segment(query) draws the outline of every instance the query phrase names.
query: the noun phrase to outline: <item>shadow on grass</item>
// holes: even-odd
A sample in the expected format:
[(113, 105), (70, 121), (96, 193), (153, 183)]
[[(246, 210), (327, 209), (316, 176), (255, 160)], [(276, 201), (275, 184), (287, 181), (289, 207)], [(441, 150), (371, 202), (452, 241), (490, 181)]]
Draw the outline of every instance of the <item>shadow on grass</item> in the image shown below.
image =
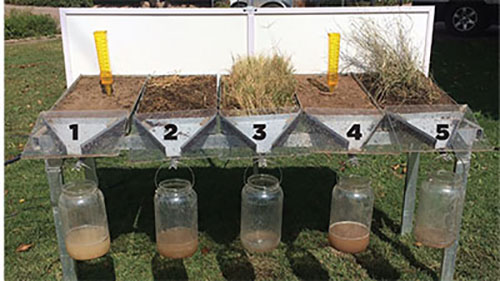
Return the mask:
[[(328, 274), (314, 257), (304, 249), (295, 247), (293, 243), (301, 231), (305, 229), (326, 232), (328, 228), (331, 191), (335, 183), (336, 174), (328, 167), (308, 168), (293, 167), (283, 169), (284, 211), (282, 241), (289, 245), (286, 255), (296, 276), (303, 279), (312, 279), (319, 280), (328, 279)], [(221, 248), (217, 258), (224, 277), (230, 280), (238, 279), (242, 280), (255, 278), (254, 269), (243, 250), (234, 248), (232, 244), (238, 238), (240, 221), (240, 194), (243, 183), (244, 168), (195, 168), (196, 182), (195, 189), (198, 195), (199, 230), (208, 234)], [(124, 233), (135, 232), (145, 233), (155, 242), (153, 201), (154, 191), (153, 177), (156, 169), (127, 169), (105, 168), (98, 170), (101, 186), (105, 195), (111, 234), (113, 239)], [(384, 234), (381, 229), (387, 225), (396, 235), (400, 228), (387, 215), (378, 209), (374, 209), (374, 221), (372, 225), (372, 232), (385, 242), (389, 244), (409, 261), (411, 265), (437, 278), (436, 274), (422, 263), (418, 262), (408, 247)], [(356, 257), (357, 262), (367, 270), (369, 275), (376, 279), (398, 279), (399, 273), (377, 252), (372, 251)], [(162, 261), (156, 255), (152, 262), (153, 271), (156, 279), (173, 276), (177, 279), (185, 278), (185, 269), (178, 262)]]
[(377, 251), (373, 249), (369, 249), (364, 252), (354, 255), (356, 262), (362, 266), (367, 272), (370, 277), (376, 280), (398, 280), (400, 277), (400, 275), (396, 269)]
[[(154, 226), (154, 209), (153, 205), (154, 187), (153, 179), (156, 169), (130, 169), (104, 168), (98, 170), (100, 185), (105, 196), (110, 232), (113, 239), (124, 233), (137, 232), (144, 232), (150, 237), (151, 241), (155, 241)], [(328, 227), (331, 189), (335, 183), (336, 174), (328, 168), (294, 168), (283, 168), (283, 176), (282, 187), (284, 191), (283, 230), (282, 238), (284, 242), (293, 242), (302, 229), (326, 231)], [(198, 195), (199, 230), (208, 233), (216, 243), (228, 245), (238, 238), (240, 226), (240, 195), (243, 184), (243, 176), (244, 168), (195, 168), (193, 170), (196, 176), (196, 182), (195, 189)]]
[[(418, 261), (408, 247), (402, 243), (394, 239), (392, 239), (383, 233), (382, 229), (386, 226), (393, 232), (396, 234), (398, 234), (400, 226), (398, 225), (391, 219), (382, 211), (374, 207), (373, 215), (373, 219), (372, 223), (371, 230), (375, 235), (383, 241), (390, 244), (398, 253), (405, 257), (412, 266), (424, 272), (425, 272), (435, 280), (439, 279), (438, 278), (437, 274), (431, 269), (424, 264)], [(372, 267), (372, 273), (377, 274), (379, 271), (377, 267)], [(367, 265), (370, 267), (372, 261), (369, 258)], [(369, 267), (367, 270), (371, 276)], [(392, 277), (387, 279), (393, 279)]]
[(154, 280), (188, 280), (188, 276), (182, 259), (170, 259), (161, 257), (157, 252), (153, 257), (151, 261), (152, 271)]
[(248, 258), (245, 252), (242, 248), (231, 246), (227, 247), (224, 247), (224, 249), (218, 251), (216, 258), (220, 268), (222, 272), (223, 277), (229, 280), (253, 280), (256, 278), (255, 273), (253, 267)]
[(98, 280), (107, 281), (116, 280), (114, 268), (114, 262), (111, 256), (108, 254), (103, 257), (94, 260), (86, 261), (81, 261), (77, 262), (77, 272), (78, 280)]
[(498, 120), (499, 114), (499, 110), (498, 106), (499, 100), (498, 90), (499, 80), (499, 47), (498, 42), (499, 36), (498, 29), (492, 29), (487, 32), (485, 32), (476, 37), (464, 38), (451, 36), (443, 32), (435, 32), (432, 51), (432, 59), (431, 72), (438, 84), (459, 103), (467, 103), (475, 111), (479, 111)]
[(323, 269), (321, 265), (315, 257), (305, 249), (297, 247), (290, 245), (286, 252), (287, 259), (289, 260), (291, 267), (294, 273), (299, 279), (304, 280), (329, 280), (329, 276), (327, 270)]

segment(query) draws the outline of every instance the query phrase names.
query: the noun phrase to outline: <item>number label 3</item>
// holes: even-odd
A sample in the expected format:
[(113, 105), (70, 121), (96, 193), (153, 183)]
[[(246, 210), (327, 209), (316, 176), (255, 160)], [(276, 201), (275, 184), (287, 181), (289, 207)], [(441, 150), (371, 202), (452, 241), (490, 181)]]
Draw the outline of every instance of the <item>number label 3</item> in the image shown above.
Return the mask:
[(265, 139), (267, 135), (265, 131), (266, 125), (267, 124), (254, 124), (253, 127), (255, 130), (255, 134), (251, 137), (256, 140), (263, 140)]

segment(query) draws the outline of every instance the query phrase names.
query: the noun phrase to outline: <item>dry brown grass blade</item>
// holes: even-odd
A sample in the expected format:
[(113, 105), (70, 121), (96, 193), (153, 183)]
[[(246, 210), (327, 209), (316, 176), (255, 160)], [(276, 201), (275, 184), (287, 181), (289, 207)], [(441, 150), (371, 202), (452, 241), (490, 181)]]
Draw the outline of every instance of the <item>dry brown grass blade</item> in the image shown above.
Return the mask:
[(21, 244), (16, 248), (16, 252), (24, 252), (30, 249), (34, 244)]

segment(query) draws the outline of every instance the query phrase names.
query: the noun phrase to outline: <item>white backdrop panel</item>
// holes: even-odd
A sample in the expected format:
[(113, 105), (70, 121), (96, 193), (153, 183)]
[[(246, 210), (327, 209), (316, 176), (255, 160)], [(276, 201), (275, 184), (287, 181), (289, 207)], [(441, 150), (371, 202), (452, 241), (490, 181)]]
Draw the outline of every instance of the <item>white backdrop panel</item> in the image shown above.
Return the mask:
[(247, 54), (246, 25), (247, 18), (241, 9), (232, 11), (232, 14), (222, 15), (213, 9), (208, 13), (203, 13), (202, 9), (190, 9), (198, 14), (185, 14), (186, 9), (179, 11), (175, 9), (151, 9), (152, 12), (147, 12), (143, 9), (64, 9), (61, 11), (62, 19), (64, 48), (66, 64), (66, 73), (68, 86), (81, 74), (98, 74), (99, 70), (93, 34), (95, 30), (107, 30), (111, 69), (114, 74), (128, 75), (135, 74), (213, 74), (228, 71), (233, 63), (232, 56)]
[[(341, 52), (355, 54), (356, 50), (349, 47), (347, 40), (353, 22), (366, 18), (372, 18), (383, 25), (393, 25), (398, 20), (402, 22), (415, 47), (421, 61), (422, 71), (427, 75), (429, 67), (434, 11), (433, 7), (396, 7), (322, 8), (292, 8), (236, 9), (142, 9), (127, 8), (91, 9), (81, 8), (60, 10), (67, 83), (68, 87), (81, 74), (97, 75), (99, 71), (93, 33), (97, 30), (107, 30), (111, 67), (114, 74), (126, 75), (195, 74), (209, 74), (226, 73), (231, 67), (234, 58), (253, 50), (257, 53), (267, 53), (276, 51), (291, 57), (297, 73), (325, 73), (327, 68), (328, 32), (341, 32)], [(344, 66), (341, 59), (340, 68)]]
[[(376, 24), (389, 29), (394, 29), (388, 34), (396, 36), (397, 22), (401, 22), (404, 29), (411, 41), (420, 61), (421, 70), (426, 74), (428, 73), (433, 23), (433, 9), (429, 7), (358, 7), (354, 8), (342, 8), (310, 9), (309, 13), (306, 9), (296, 9), (288, 14), (280, 11), (275, 12), (268, 9), (256, 13), (255, 22), (255, 54), (274, 52), (290, 56), (297, 73), (326, 73), (328, 60), (328, 33), (341, 33), (340, 53), (349, 56), (355, 55), (356, 51), (350, 43), (350, 32), (353, 27), (368, 19), (373, 20)], [(340, 56), (339, 69), (344, 72), (351, 71), (357, 72), (356, 69), (347, 69), (345, 62)]]

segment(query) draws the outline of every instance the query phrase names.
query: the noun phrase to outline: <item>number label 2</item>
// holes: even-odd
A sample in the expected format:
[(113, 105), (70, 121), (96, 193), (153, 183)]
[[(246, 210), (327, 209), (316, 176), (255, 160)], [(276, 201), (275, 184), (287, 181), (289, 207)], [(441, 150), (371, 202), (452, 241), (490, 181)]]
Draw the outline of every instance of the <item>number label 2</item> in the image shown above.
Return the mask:
[(70, 123), (69, 128), (72, 132), (72, 140), (77, 141), (78, 139), (78, 124), (71, 124)]
[(267, 135), (265, 131), (266, 127), (266, 124), (254, 124), (253, 127), (255, 130), (255, 134), (251, 137), (256, 140), (263, 140), (265, 139)]
[(164, 126), (165, 132), (164, 136), (164, 140), (177, 140), (178, 138), (177, 131), (178, 133), (178, 127), (174, 124), (168, 124)]
[(356, 124), (358, 123), (354, 124), (353, 124), (349, 130), (347, 132), (346, 136), (352, 138), (353, 138), (356, 140), (360, 140), (362, 137), (363, 136), (361, 132), (361, 128), (360, 124)]
[(438, 140), (446, 140), (450, 137), (449, 126), (448, 124), (437, 124), (436, 130), (437, 134), (435, 138)]

